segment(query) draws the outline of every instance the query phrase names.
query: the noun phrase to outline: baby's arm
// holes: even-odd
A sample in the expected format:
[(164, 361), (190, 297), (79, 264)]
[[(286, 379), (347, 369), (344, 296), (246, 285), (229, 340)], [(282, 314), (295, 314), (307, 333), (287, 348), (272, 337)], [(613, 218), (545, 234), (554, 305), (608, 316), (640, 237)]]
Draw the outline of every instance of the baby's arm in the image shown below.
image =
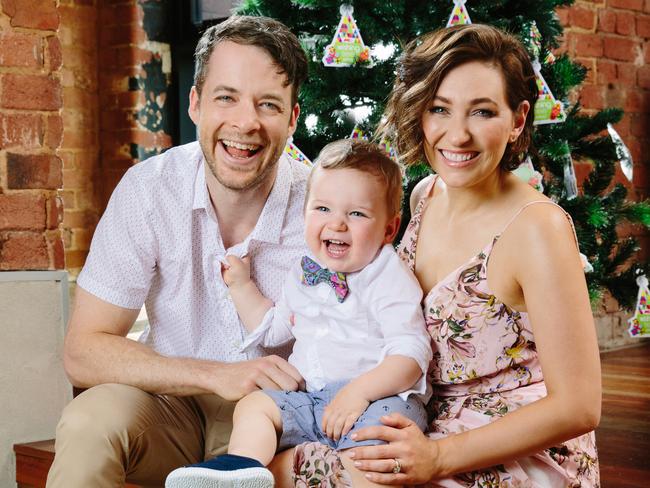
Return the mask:
[(223, 264), (222, 273), (224, 281), (229, 288), (229, 292), (241, 320), (249, 333), (255, 330), (261, 323), (265, 315), (273, 306), (273, 302), (264, 296), (252, 280), (250, 276), (250, 258), (246, 255), (242, 260), (229, 254), (226, 258), (228, 265)]

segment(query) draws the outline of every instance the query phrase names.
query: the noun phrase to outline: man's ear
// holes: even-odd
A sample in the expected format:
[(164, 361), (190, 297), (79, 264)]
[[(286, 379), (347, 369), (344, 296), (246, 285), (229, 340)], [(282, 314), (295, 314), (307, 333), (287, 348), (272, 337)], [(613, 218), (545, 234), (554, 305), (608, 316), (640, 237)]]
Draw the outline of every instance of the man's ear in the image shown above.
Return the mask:
[(383, 243), (386, 244), (392, 243), (399, 229), (401, 219), (400, 215), (396, 215), (386, 223), (385, 234), (384, 238)]
[(297, 123), (300, 113), (300, 107), (298, 103), (296, 103), (292, 109), (291, 113), (291, 117), (289, 123), (288, 137), (290, 137), (294, 134), (297, 127)]
[(188, 114), (191, 119), (196, 126), (198, 126), (200, 112), (199, 107), (200, 103), (199, 96), (198, 92), (195, 86), (192, 86), (189, 96), (189, 103)]

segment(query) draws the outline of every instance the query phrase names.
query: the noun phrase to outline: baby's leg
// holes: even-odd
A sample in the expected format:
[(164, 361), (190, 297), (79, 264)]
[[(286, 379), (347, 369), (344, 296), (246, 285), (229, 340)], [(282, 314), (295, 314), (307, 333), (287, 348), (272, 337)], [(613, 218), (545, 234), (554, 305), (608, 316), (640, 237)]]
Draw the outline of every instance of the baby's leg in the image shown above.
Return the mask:
[(261, 391), (257, 391), (248, 395), (237, 403), (233, 417), (233, 429), (228, 448), (228, 453), (255, 459), (264, 465), (268, 465), (276, 452), (278, 433), (282, 431), (282, 423), (279, 409), (273, 400), (267, 395)]

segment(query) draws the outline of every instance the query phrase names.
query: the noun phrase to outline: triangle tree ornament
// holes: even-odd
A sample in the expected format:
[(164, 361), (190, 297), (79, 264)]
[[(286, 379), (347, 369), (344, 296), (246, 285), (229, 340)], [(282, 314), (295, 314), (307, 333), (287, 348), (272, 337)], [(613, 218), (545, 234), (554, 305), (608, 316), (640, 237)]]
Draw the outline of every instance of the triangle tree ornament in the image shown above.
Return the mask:
[(353, 7), (348, 4), (343, 4), (340, 8), (341, 17), (338, 27), (331, 44), (327, 45), (322, 60), (323, 64), (327, 67), (349, 67), (359, 65), (369, 68), (373, 65), (369, 47), (365, 46), (353, 15)]
[(524, 40), (529, 52), (535, 74), (538, 91), (538, 98), (535, 104), (534, 111), (534, 125), (556, 123), (560, 123), (566, 121), (566, 115), (561, 101), (557, 100), (553, 95), (547, 83), (544, 79), (541, 73), (541, 64), (539, 60), (541, 53), (541, 35), (535, 21), (530, 22), (529, 37)]
[(648, 288), (648, 280), (645, 275), (640, 275), (636, 281), (639, 287), (639, 289), (634, 316), (628, 320), (629, 326), (628, 332), (631, 337), (650, 337), (650, 291)]
[(293, 138), (289, 138), (284, 149), (284, 153), (290, 158), (295, 161), (307, 165), (305, 166), (311, 167), (313, 164), (309, 159), (293, 142)]
[(446, 27), (458, 25), (472, 24), (467, 8), (465, 6), (466, 0), (454, 0), (454, 8), (453, 8), (447, 23)]

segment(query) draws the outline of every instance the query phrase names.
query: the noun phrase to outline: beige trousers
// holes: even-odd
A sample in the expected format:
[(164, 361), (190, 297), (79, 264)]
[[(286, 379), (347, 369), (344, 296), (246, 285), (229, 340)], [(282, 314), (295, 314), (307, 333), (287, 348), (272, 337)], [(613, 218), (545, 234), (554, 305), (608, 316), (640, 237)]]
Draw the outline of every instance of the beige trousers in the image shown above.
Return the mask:
[(90, 388), (74, 399), (64, 410), (56, 431), (55, 458), (47, 479), (47, 488), (111, 488), (122, 487), (125, 481), (147, 487), (162, 487), (168, 473), (181, 465), (199, 462), (226, 451), (232, 425), (232, 418), (235, 402), (226, 401), (215, 395), (180, 397), (153, 395), (133, 387), (119, 384), (106, 384)]

